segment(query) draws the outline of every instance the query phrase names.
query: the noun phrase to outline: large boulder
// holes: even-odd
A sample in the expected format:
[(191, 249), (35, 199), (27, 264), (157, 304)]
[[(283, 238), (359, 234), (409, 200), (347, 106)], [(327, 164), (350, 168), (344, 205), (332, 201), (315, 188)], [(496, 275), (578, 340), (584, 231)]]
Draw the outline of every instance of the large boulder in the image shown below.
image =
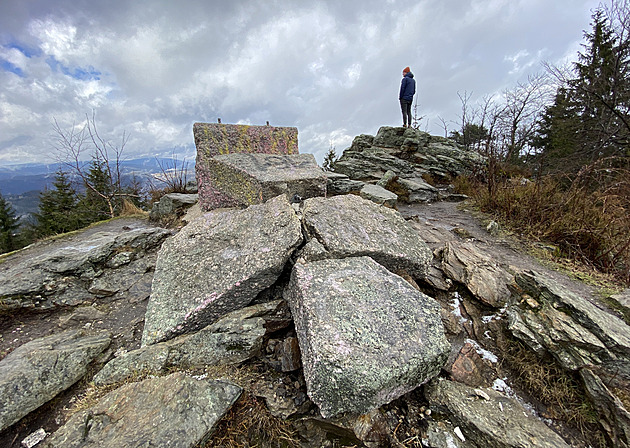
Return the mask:
[(174, 368), (189, 368), (213, 365), (226, 365), (242, 363), (260, 354), (264, 337), (266, 333), (267, 316), (272, 316), (280, 309), (280, 301), (275, 301), (244, 308), (231, 312), (216, 322), (195, 333), (183, 335), (167, 341), (143, 347), (126, 353), (112, 360), (103, 367), (94, 378), (94, 383), (99, 386), (125, 381), (143, 373), (162, 373)]
[(391, 170), (398, 176), (407, 179), (419, 178), (422, 174), (426, 173), (441, 181), (446, 181), (461, 174), (476, 171), (484, 166), (485, 159), (474, 151), (466, 151), (453, 140), (441, 137), (433, 136), (415, 129), (398, 127), (381, 127), (375, 137), (363, 135), (356, 137), (352, 144), (333, 165), (333, 171), (348, 175), (351, 179), (366, 180), (379, 180), (386, 171)]
[(85, 375), (89, 364), (109, 346), (111, 338), (109, 333), (101, 333), (94, 335), (88, 335), (75, 331), (68, 331), (58, 334), (34, 340), (19, 347), (0, 361), (0, 432), (74, 384)]
[(179, 372), (165, 377), (148, 379), (141, 382), (126, 384), (104, 396), (92, 407), (74, 414), (66, 424), (54, 433), (44, 446), (50, 448), (72, 448), (163, 447), (193, 448), (206, 441), (214, 431), (218, 422), (240, 396), (242, 389), (232, 383), (192, 378)]
[(328, 198), (312, 198), (305, 201), (302, 211), (304, 224), (310, 238), (318, 241), (327, 251), (330, 258), (342, 258), (352, 256), (369, 256), (393, 272), (403, 270), (419, 278), (424, 278), (432, 259), (432, 253), (424, 242), (419, 238), (418, 234), (402, 217), (398, 212), (353, 195), (347, 195)]
[(195, 168), (199, 194), (199, 200), (202, 210), (209, 210), (222, 207), (237, 205), (235, 201), (213, 184), (209, 164), (215, 156), (236, 153), (289, 154), (298, 154), (298, 129), (293, 127), (255, 126), (226, 124), (196, 123), (192, 126), (197, 152)]
[(158, 256), (151, 295), (147, 308), (142, 346), (170, 339), (180, 334), (196, 331), (213, 322), (229, 312), (246, 306), (261, 292), (273, 284), (281, 274), (289, 257), (302, 241), (301, 223), (286, 196), (281, 195), (262, 204), (251, 206), (243, 210), (218, 211), (207, 213), (186, 226), (176, 235), (165, 242)]
[(277, 155), (267, 154), (253, 154), (236, 153), (215, 156), (207, 162), (208, 177), (214, 187), (230, 198), (230, 202), (245, 206), (261, 203), (281, 194), (285, 194), (290, 199), (295, 197), (304, 198), (320, 196), (325, 196), (327, 179), (325, 173), (317, 164), (312, 154)]
[(439, 373), (447, 358), (450, 346), (445, 337), (440, 315), (440, 307), (436, 301), (418, 291), (400, 277), (388, 271), (368, 257), (353, 257), (296, 264), (285, 293), (292, 310), (301, 351), (308, 393), (325, 418), (343, 413), (362, 414), (389, 402), (410, 391)]
[(570, 447), (566, 442), (536, 417), (527, 411), (516, 399), (507, 397), (491, 389), (474, 389), (459, 383), (444, 380), (434, 381), (425, 388), (425, 394), (434, 412), (448, 415), (450, 420), (459, 426), (465, 440), (471, 439), (478, 447), (499, 448), (520, 448), (524, 447), (553, 448)]

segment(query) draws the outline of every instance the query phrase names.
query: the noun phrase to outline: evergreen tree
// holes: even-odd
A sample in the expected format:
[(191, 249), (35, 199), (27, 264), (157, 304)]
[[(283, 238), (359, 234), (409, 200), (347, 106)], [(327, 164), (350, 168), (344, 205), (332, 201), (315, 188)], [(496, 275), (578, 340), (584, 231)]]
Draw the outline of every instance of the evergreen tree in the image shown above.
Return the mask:
[(541, 157), (549, 169), (558, 169), (566, 173), (577, 173), (581, 167), (603, 157), (614, 156), (630, 156), (630, 41), (626, 34), (616, 32), (604, 10), (600, 8), (592, 16), (592, 31), (584, 33), (585, 41), (583, 51), (578, 54), (578, 61), (574, 63), (574, 78), (565, 79), (564, 85), (558, 90), (553, 104), (548, 106), (544, 115), (538, 124), (537, 134), (533, 142), (534, 146), (542, 149)]
[(581, 165), (581, 160), (571, 157), (580, 143), (580, 133), (583, 126), (577, 108), (577, 104), (571, 97), (570, 93), (564, 88), (560, 88), (557, 92), (553, 104), (547, 107), (538, 123), (536, 134), (532, 140), (532, 147), (543, 150), (539, 157), (544, 172), (568, 171), (576, 172)]
[(10, 203), (4, 199), (4, 198), (0, 193), (0, 253), (9, 252), (18, 248), (15, 234), (19, 226), (19, 219), (15, 216), (15, 211)]
[(107, 163), (96, 156), (92, 161), (89, 169), (84, 179), (85, 195), (79, 202), (79, 208), (83, 216), (83, 220), (88, 224), (110, 218), (115, 216), (120, 207), (116, 202), (116, 189), (111, 180)]
[(456, 131), (452, 131), (450, 134), (450, 138), (454, 139), (458, 143), (464, 146), (466, 150), (479, 149), (483, 143), (487, 141), (489, 137), (489, 131), (484, 126), (472, 123), (467, 123), (463, 129), (463, 133)]
[(332, 171), (333, 169), (333, 165), (338, 159), (335, 147), (331, 144), (328, 151), (325, 156), (322, 166), (322, 168), (326, 171)]
[(628, 66), (627, 53), (615, 35), (608, 20), (601, 9), (593, 13), (592, 32), (585, 34), (584, 52), (579, 53), (578, 60), (575, 64), (576, 78), (569, 83), (579, 107), (582, 125), (582, 145), (580, 151), (587, 160), (592, 161), (604, 155), (614, 155), (619, 148), (619, 143), (627, 141), (629, 129), (622, 122), (628, 122), (628, 110), (630, 103), (628, 96), (628, 81), (623, 75), (624, 65)]
[(70, 182), (66, 173), (60, 170), (56, 174), (52, 189), (48, 189), (40, 194), (40, 200), (39, 209), (35, 216), (37, 222), (35, 225), (35, 231), (38, 236), (46, 236), (63, 233), (81, 228), (84, 224), (77, 208), (77, 195)]

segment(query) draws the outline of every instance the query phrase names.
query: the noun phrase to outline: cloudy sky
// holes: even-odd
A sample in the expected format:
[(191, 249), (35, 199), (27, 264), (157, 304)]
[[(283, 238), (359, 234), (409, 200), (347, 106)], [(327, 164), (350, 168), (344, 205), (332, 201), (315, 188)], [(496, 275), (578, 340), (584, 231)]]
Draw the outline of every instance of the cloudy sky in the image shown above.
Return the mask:
[(438, 116), (455, 129), (460, 109), (459, 92), (473, 93), (472, 100), (498, 93), (542, 70), (541, 61), (556, 63), (574, 60), (597, 0), (335, 0), (327, 1), (139, 0), (0, 0), (0, 164), (53, 161), (52, 139), (54, 118), (64, 130), (85, 120), (85, 116), (94, 112), (101, 135), (118, 143), (124, 130), (130, 136), (125, 151), (126, 158), (175, 154), (194, 160), (193, 122), (211, 122), (261, 124), (298, 127), (300, 152), (314, 153), (319, 163), (332, 143), (340, 154), (357, 134), (375, 134), (381, 125), (399, 126), (402, 122), (397, 97), (403, 67), (410, 66), (417, 82), (418, 114), (424, 116), (422, 127), (434, 134), (444, 134)]

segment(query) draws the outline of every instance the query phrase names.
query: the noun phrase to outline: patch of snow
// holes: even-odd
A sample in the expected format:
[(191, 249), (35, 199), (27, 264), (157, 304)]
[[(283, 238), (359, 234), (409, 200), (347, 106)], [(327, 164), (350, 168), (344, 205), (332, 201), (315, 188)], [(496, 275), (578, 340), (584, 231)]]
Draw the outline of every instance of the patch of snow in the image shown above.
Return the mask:
[(498, 361), (498, 357), (491, 352), (487, 350), (482, 348), (477, 342), (477, 341), (470, 339), (466, 339), (465, 342), (468, 343), (474, 347), (476, 352), (484, 359), (485, 359), (493, 363), (497, 363)]
[(451, 313), (458, 318), (460, 323), (462, 324), (468, 322), (468, 319), (464, 318), (461, 312), (460, 305), (461, 304), (460, 299), (461, 298), (458, 292), (457, 291), (454, 293), (454, 297), (451, 303), (452, 310)]

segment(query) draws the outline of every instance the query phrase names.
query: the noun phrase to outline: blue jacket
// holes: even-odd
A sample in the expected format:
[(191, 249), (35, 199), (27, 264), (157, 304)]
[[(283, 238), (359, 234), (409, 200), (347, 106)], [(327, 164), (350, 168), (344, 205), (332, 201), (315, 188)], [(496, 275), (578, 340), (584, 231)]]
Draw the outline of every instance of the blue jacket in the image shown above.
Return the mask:
[(416, 84), (413, 73), (409, 72), (402, 79), (400, 91), (399, 96), (399, 100), (403, 100), (411, 102), (413, 101), (413, 97), (416, 91)]

